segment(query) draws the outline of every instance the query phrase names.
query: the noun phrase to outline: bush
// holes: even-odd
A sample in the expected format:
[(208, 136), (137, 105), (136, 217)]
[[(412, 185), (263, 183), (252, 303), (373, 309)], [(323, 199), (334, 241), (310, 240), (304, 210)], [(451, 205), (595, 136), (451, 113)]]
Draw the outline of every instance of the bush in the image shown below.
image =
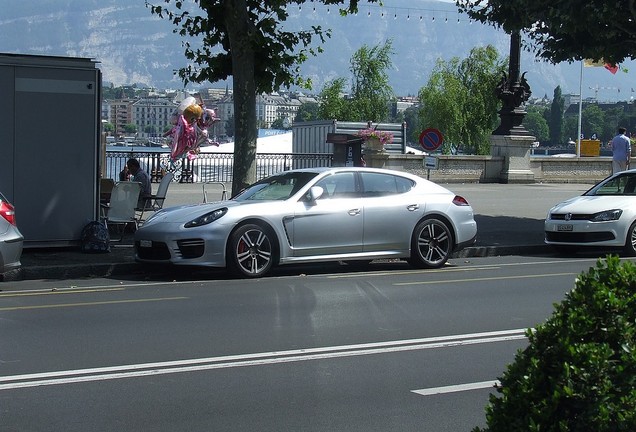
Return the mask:
[(583, 432), (636, 431), (636, 353), (635, 349), (636, 325), (636, 265), (631, 262), (620, 263), (617, 256), (609, 256), (604, 260), (599, 260), (595, 266), (579, 276), (572, 291), (568, 293), (562, 303), (555, 305), (555, 311), (545, 323), (528, 332), (529, 346), (517, 354), (513, 363), (507, 367), (495, 394), (491, 395), (486, 411), (487, 429), (474, 428), (474, 432), (483, 431), (501, 432), (542, 431), (579, 431)]

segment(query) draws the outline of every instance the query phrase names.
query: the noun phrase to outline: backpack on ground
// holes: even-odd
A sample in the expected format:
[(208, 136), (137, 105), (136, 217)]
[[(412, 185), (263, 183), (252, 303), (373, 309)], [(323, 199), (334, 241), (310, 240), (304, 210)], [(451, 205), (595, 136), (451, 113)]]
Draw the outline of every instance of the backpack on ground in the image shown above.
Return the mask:
[(91, 221), (82, 229), (80, 243), (81, 251), (87, 253), (105, 253), (110, 252), (110, 237), (108, 229), (104, 223), (97, 221)]

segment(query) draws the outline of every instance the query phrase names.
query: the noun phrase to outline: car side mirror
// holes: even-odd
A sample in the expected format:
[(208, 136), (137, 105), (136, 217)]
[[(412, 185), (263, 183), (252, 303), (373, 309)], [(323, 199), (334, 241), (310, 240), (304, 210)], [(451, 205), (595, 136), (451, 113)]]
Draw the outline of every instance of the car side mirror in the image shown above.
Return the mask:
[(324, 193), (324, 189), (322, 187), (318, 186), (314, 186), (309, 189), (307, 196), (310, 202), (314, 202), (320, 198)]

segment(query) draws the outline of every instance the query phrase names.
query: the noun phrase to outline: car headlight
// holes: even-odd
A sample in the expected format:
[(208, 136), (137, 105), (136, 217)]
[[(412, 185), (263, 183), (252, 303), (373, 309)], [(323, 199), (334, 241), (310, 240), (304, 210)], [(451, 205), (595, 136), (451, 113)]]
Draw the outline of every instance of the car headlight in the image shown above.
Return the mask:
[(208, 224), (220, 218), (226, 214), (228, 210), (227, 208), (222, 208), (210, 212), (198, 217), (195, 219), (186, 223), (184, 226), (185, 228), (189, 228), (201, 226)]
[(590, 219), (590, 221), (595, 222), (601, 222), (618, 220), (622, 214), (622, 210), (618, 209), (611, 210), (600, 212), (593, 215)]

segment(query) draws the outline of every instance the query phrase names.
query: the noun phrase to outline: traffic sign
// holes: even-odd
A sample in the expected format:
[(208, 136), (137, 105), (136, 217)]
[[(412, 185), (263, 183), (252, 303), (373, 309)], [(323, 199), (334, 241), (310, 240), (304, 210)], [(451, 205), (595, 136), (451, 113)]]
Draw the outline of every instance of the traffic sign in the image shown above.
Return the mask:
[(419, 137), (419, 142), (422, 148), (426, 151), (433, 151), (437, 149), (442, 145), (443, 141), (443, 136), (440, 131), (434, 128), (429, 128), (424, 130), (423, 130)]

